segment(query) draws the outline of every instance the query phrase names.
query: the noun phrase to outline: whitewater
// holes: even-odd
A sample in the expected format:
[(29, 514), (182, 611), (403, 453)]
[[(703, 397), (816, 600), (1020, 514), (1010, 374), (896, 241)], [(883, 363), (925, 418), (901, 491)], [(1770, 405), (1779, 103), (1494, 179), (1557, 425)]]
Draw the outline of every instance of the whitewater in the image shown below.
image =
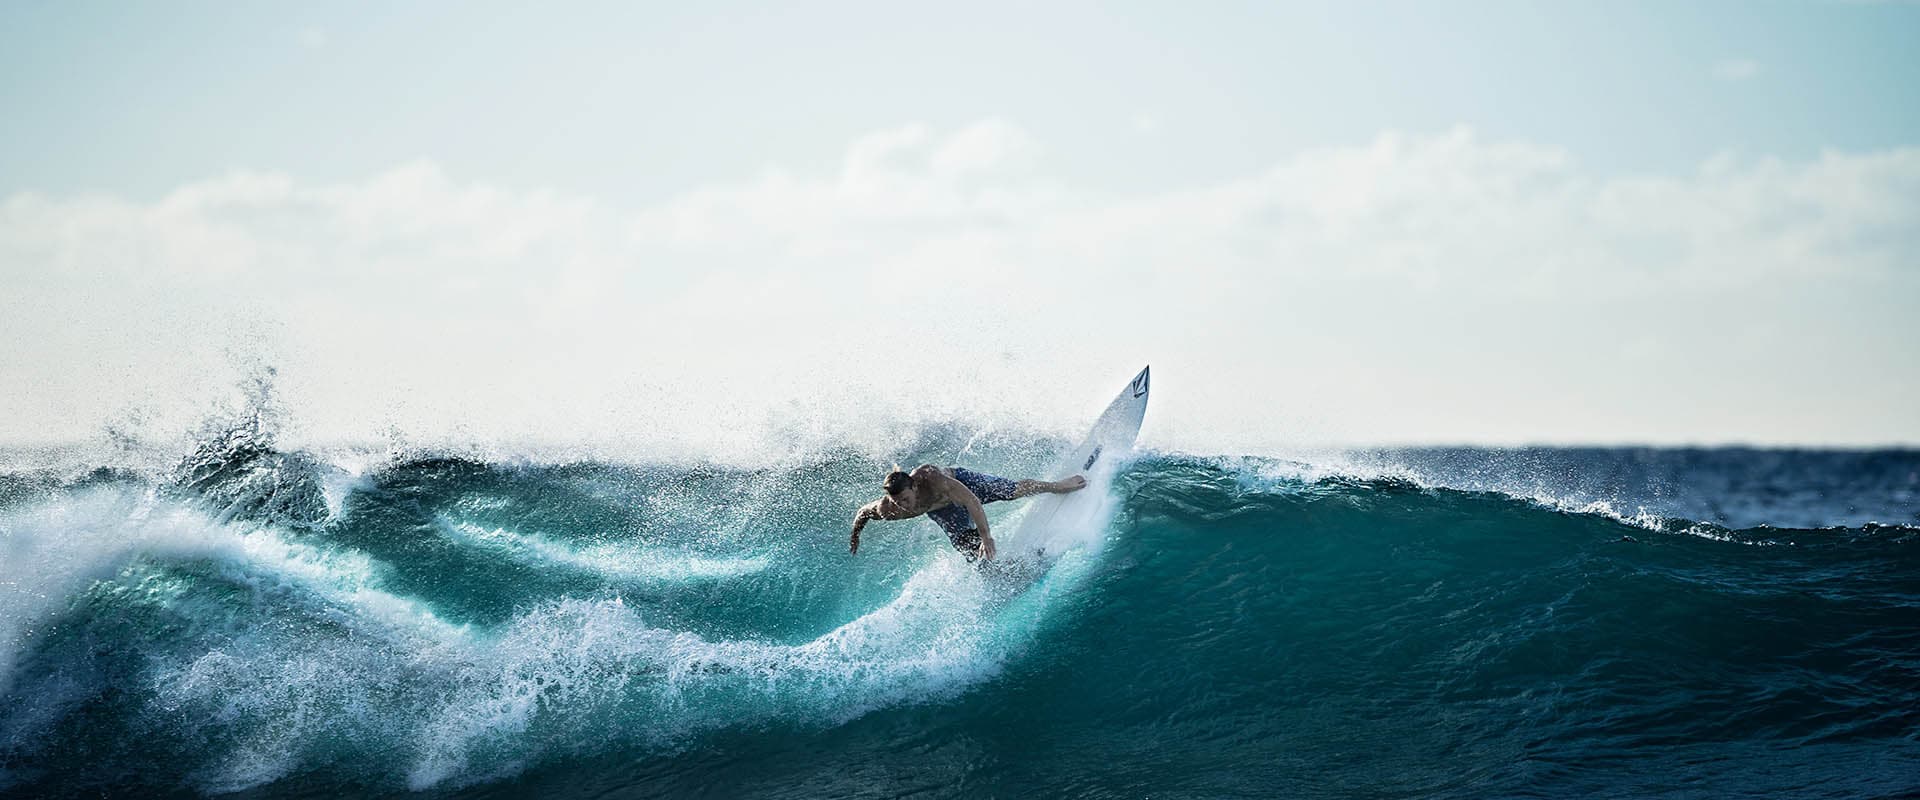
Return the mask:
[[(1056, 437), (956, 425), (928, 425), (885, 454), (826, 448), (755, 466), (687, 458), (574, 459), (422, 448), (322, 452), (283, 447), (254, 420), (201, 435), (185, 453), (161, 461), (12, 453), (0, 467), (0, 794), (25, 797), (139, 793), (262, 796), (1069, 796), (1090, 797), (1887, 796), (1920, 789), (1920, 454), (1913, 451), (1437, 449), (1348, 452), (1312, 458), (1143, 450), (1120, 466), (1097, 537), (1038, 569), (975, 570), (924, 520), (870, 526), (857, 556), (847, 554), (847, 523), (893, 465), (932, 462), (1034, 478), (1071, 444)], [(1014, 530), (1018, 502), (988, 506), (997, 530)]]

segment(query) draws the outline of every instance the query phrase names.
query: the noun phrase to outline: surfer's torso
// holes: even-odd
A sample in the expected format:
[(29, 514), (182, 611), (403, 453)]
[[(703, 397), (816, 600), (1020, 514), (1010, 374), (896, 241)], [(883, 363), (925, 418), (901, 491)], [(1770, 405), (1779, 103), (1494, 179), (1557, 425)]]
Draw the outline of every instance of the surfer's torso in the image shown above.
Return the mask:
[[(961, 467), (943, 468), (943, 473), (956, 480), (974, 494), (981, 504), (1013, 499), (1016, 487), (1014, 480), (998, 476), (976, 472)], [(970, 514), (965, 506), (948, 498), (946, 502), (928, 509), (925, 513), (940, 525), (951, 537), (961, 533), (973, 531), (975, 527)]]
[(950, 532), (975, 528), (966, 507), (936, 482), (924, 481), (924, 476), (933, 473), (953, 479), (972, 492), (982, 504), (1013, 499), (1017, 483), (1011, 479), (958, 467), (943, 467), (927, 464), (915, 468), (912, 473), (921, 485), (936, 489), (925, 493), (913, 503), (904, 503), (891, 497), (883, 497), (878, 504), (883, 519), (904, 519), (926, 514)]

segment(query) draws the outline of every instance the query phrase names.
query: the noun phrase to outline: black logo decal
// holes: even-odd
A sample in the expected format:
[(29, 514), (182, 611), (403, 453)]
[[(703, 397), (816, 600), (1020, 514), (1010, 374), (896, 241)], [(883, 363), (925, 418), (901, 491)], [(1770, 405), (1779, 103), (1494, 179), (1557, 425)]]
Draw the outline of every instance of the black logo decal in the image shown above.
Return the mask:
[(1083, 466), (1083, 470), (1090, 469), (1093, 464), (1097, 461), (1103, 450), (1103, 446), (1097, 445), (1091, 453)]
[(1147, 374), (1144, 373), (1133, 381), (1132, 386), (1132, 397), (1139, 397), (1147, 393), (1149, 380)]

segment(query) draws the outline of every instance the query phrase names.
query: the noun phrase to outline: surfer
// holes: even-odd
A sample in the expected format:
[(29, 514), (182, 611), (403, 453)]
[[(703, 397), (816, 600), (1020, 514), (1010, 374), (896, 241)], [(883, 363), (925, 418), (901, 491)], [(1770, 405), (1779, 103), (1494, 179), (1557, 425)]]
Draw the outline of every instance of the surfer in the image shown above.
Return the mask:
[(944, 468), (922, 464), (910, 472), (895, 469), (883, 479), (886, 496), (859, 508), (853, 523), (850, 552), (857, 553), (861, 531), (870, 520), (905, 520), (925, 513), (943, 528), (955, 548), (969, 559), (991, 560), (995, 554), (995, 546), (983, 507), (984, 503), (1015, 499), (1041, 493), (1069, 493), (1085, 487), (1087, 481), (1078, 474), (1059, 481), (1017, 480), (977, 472), (960, 467)]

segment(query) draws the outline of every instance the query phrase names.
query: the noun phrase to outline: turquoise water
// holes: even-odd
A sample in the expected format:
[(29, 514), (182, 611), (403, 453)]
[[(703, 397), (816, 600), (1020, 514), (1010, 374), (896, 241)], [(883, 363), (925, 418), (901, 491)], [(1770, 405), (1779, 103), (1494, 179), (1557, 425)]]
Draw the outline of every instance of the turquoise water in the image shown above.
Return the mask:
[[(563, 463), (396, 452), (346, 466), (236, 430), (160, 473), (97, 465), (8, 471), (0, 489), (0, 793), (21, 796), (115, 793), (468, 796), (1072, 796), (1097, 797), (1878, 796), (1920, 789), (1920, 453), (1608, 450), (1428, 450), (1350, 454), (1324, 463), (1149, 451), (1123, 467), (1099, 541), (1048, 564), (981, 572), (965, 564), (925, 520), (871, 526), (857, 557), (846, 554), (846, 524), (892, 462), (947, 461), (1024, 476), (1064, 448), (1059, 440), (931, 432), (899, 454), (824, 453), (754, 470), (707, 463)], [(988, 506), (1006, 536), (1018, 504)]]

